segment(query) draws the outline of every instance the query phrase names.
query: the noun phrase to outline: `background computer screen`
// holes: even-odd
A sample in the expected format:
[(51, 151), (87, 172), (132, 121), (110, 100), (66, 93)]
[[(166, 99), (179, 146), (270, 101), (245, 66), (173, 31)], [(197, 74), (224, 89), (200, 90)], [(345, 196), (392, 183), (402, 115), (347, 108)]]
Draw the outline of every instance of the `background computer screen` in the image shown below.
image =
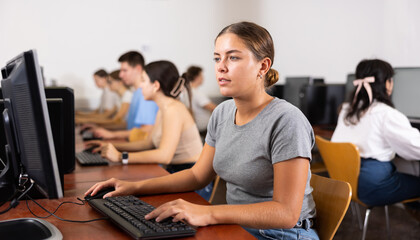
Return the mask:
[(350, 96), (353, 91), (355, 87), (353, 83), (354, 80), (356, 79), (355, 74), (348, 74), (345, 86), (345, 101), (351, 101)]
[[(45, 92), (47, 99), (55, 99), (59, 98), (62, 99), (62, 117), (63, 121), (62, 134), (62, 142), (60, 150), (63, 151), (59, 153), (64, 157), (59, 163), (59, 168), (64, 173), (68, 173), (72, 172), (75, 168), (75, 133), (74, 128), (75, 124), (74, 107), (74, 93), (72, 88), (66, 87), (46, 87)], [(59, 151), (56, 147), (56, 152)], [(49, 112), (52, 113), (52, 111)]]
[(270, 86), (270, 87), (266, 89), (266, 92), (270, 95), (278, 98), (283, 99), (283, 97), (284, 85), (276, 84), (272, 86)]
[(301, 98), (303, 95), (302, 91), (304, 91), (304, 87), (310, 83), (310, 77), (286, 77), (286, 81), (284, 86), (283, 89), (283, 99), (284, 99), (295, 106), (299, 108), (300, 108)]
[[(22, 164), (22, 168), (35, 183), (38, 188), (46, 197), (53, 198), (61, 198), (63, 195), (63, 189), (60, 179), (53, 138), (40, 68), (38, 62), (37, 55), (35, 50), (30, 50), (19, 55), (8, 63), (2, 70), (3, 79), (1, 83), (6, 116), (3, 119), (8, 128), (11, 128), (9, 132), (14, 135), (16, 147), (15, 151), (10, 153), (15, 155), (17, 160)], [(14, 124), (6, 124), (6, 118), (12, 123)], [(8, 138), (8, 144), (10, 144), (10, 138)]]
[(420, 66), (415, 68), (395, 68), (394, 83), (393, 91), (392, 96), (392, 100), (396, 108), (397, 109), (410, 118), (420, 118), (420, 109), (419, 105), (420, 101)]

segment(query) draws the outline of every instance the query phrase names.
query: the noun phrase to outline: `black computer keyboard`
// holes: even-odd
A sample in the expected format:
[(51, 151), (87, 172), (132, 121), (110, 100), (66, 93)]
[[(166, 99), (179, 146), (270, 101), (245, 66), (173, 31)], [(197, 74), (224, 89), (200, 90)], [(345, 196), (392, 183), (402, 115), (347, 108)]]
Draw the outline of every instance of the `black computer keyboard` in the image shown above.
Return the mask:
[(103, 199), (96, 199), (88, 200), (88, 203), (96, 210), (107, 217), (125, 231), (131, 236), (136, 239), (156, 239), (193, 236), (195, 234), (196, 230), (190, 226), (182, 222), (172, 222), (172, 219), (167, 219), (161, 222), (157, 222), (154, 220), (147, 220), (143, 217), (155, 208), (134, 196), (119, 196), (117, 197), (110, 197)]
[(104, 165), (108, 165), (108, 160), (104, 158), (103, 159), (99, 153), (93, 153), (89, 151), (83, 151), (75, 154), (76, 158), (79, 163), (84, 166), (91, 166)]

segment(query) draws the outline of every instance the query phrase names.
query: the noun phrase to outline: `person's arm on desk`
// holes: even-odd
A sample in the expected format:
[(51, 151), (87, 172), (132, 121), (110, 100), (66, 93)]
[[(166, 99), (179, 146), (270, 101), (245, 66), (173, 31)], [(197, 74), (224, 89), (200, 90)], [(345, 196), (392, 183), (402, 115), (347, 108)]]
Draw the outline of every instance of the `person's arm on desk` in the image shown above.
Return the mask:
[[(103, 138), (104, 139), (128, 139), (130, 135), (130, 130), (110, 131), (104, 128), (96, 128), (94, 131), (94, 136)], [(145, 132), (150, 132), (153, 127), (153, 125), (142, 125), (139, 129)]]
[[(292, 228), (298, 220), (301, 210), (309, 165), (309, 160), (302, 158), (296, 158), (290, 160), (274, 164), (274, 192), (272, 201), (243, 205), (228, 205), (206, 206), (194, 204), (188, 202), (180, 199), (163, 204), (147, 215), (147, 219), (156, 218), (157, 222), (171, 216), (177, 221), (184, 220), (190, 224), (196, 226), (203, 226), (217, 224), (238, 224), (254, 228)], [(155, 194), (162, 193), (191, 191), (206, 186), (216, 175), (212, 167), (213, 160), (215, 149), (206, 144), (198, 162), (190, 169), (162, 177), (136, 182), (128, 182), (112, 179), (96, 184), (87, 191), (86, 194), (92, 193), (92, 195), (96, 194), (100, 189), (107, 187), (115, 187), (115, 191), (107, 194), (104, 197), (132, 194)]]
[(162, 118), (162, 134), (158, 149), (152, 149), (154, 146), (152, 140), (152, 136), (157, 129), (152, 129), (152, 133), (148, 136), (146, 140), (129, 143), (123, 143), (109, 144), (101, 149), (102, 156), (114, 162), (120, 162), (122, 153), (117, 151), (117, 149), (121, 151), (130, 151), (128, 161), (129, 164), (144, 163), (149, 163), (170, 164), (174, 156), (184, 128), (185, 121), (183, 115), (176, 114), (177, 107), (167, 109), (161, 113), (158, 113), (156, 124), (160, 125), (160, 121)]

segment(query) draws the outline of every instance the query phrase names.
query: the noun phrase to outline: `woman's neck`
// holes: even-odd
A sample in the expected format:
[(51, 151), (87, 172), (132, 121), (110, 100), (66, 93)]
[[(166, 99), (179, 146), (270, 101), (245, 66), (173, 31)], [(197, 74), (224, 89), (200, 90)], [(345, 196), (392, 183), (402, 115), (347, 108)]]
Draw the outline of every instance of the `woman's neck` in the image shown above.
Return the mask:
[(167, 96), (162, 93), (159, 93), (154, 97), (153, 101), (158, 105), (159, 109), (164, 110), (170, 105), (177, 100), (175, 99)]
[(239, 97), (238, 98), (234, 98), (235, 104), (237, 108), (237, 111), (235, 115), (235, 124), (239, 125), (243, 125), (249, 122), (257, 116), (273, 99), (273, 97), (264, 92), (265, 93), (260, 93), (249, 96), (247, 98), (243, 98)]

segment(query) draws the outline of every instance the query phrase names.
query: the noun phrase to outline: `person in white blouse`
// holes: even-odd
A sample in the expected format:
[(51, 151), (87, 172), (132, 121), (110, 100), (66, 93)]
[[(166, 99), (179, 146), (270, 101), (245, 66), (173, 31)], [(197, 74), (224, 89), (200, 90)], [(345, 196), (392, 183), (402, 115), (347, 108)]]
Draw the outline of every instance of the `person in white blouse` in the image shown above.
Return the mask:
[[(197, 66), (190, 66), (187, 70), (182, 76), (189, 79), (192, 91), (191, 96), (192, 109), (195, 121), (199, 130), (201, 134), (205, 135), (207, 129), (207, 125), (209, 121), (211, 115), (216, 106), (205, 94), (198, 89), (202, 84), (204, 80), (203, 74), (202, 72), (202, 68)], [(188, 95), (185, 91), (181, 93), (180, 99), (188, 108), (189, 102)]]
[(397, 154), (408, 161), (420, 161), (420, 132), (411, 126), (407, 117), (396, 109), (395, 109), (391, 99), (391, 95), (393, 88), (393, 78), (394, 72), (392, 66), (387, 62), (377, 59), (372, 60), (363, 60), (357, 65), (356, 72), (355, 88), (351, 96), (350, 103), (344, 104), (339, 116), (338, 122), (331, 141), (336, 142), (351, 142), (357, 146), (361, 157), (361, 164), (358, 188), (359, 199), (366, 204), (372, 206), (393, 204), (404, 200), (420, 196), (420, 177), (403, 173), (397, 171), (392, 161)]

